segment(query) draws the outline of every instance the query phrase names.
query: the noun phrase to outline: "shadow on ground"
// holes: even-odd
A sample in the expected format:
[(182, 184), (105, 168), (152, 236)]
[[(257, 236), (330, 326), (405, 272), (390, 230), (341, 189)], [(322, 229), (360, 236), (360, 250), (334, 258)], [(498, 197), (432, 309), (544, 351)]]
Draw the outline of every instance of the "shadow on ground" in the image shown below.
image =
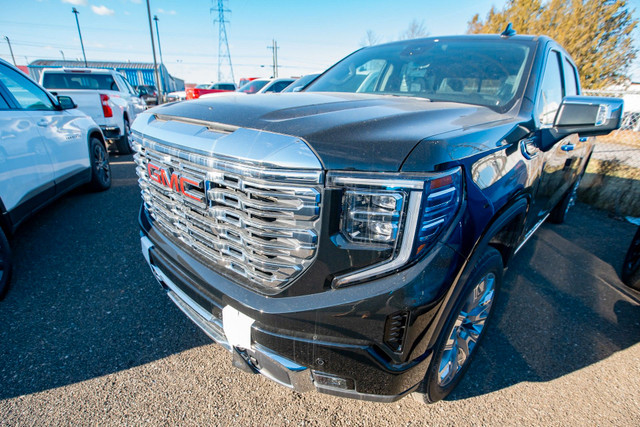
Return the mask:
[(140, 196), (131, 156), (112, 157), (113, 187), (106, 192), (98, 193), (76, 190), (40, 212), (21, 227), (11, 241), (16, 262), (12, 286), (4, 301), (0, 302), (0, 399), (23, 395), (82, 381), (153, 361), (190, 348), (210, 343), (209, 339), (178, 311), (155, 281), (141, 254), (137, 218)]
[(640, 294), (625, 287), (619, 277), (622, 262), (636, 227), (609, 217), (606, 213), (579, 204), (572, 213), (569, 225), (545, 224), (515, 258), (506, 274), (496, 313), (487, 335), (466, 376), (449, 399), (456, 400), (485, 394), (525, 381), (547, 381), (558, 378), (607, 358), (614, 353), (640, 342)]

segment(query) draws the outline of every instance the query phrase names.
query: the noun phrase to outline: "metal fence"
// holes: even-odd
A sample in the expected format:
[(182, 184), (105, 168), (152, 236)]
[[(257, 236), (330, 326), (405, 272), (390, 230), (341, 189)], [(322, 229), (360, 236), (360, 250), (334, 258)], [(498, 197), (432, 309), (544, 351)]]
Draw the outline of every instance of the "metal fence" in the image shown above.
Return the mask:
[(579, 192), (580, 199), (597, 207), (608, 210), (620, 216), (629, 216), (640, 217), (640, 92), (614, 91), (583, 91), (583, 95), (619, 97), (624, 99), (625, 105), (621, 128), (606, 136), (597, 138), (593, 154)]

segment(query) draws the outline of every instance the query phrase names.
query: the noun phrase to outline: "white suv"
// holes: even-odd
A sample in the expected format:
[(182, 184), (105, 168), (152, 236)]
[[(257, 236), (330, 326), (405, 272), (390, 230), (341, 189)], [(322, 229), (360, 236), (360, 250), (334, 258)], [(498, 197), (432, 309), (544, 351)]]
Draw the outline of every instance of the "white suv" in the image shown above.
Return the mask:
[(100, 191), (108, 189), (111, 184), (111, 172), (104, 138), (98, 125), (89, 117), (77, 109), (72, 99), (65, 96), (54, 98), (45, 90), (17, 69), (0, 59), (0, 299), (6, 290), (12, 271), (11, 252), (7, 239), (26, 218), (49, 202), (75, 187), (86, 183), (93, 190)]
[(130, 125), (138, 114), (146, 109), (146, 104), (137, 91), (134, 90), (123, 75), (117, 71), (105, 69), (73, 68), (59, 68), (57, 69), (43, 69), (40, 79), (40, 83), (55, 95), (63, 95), (72, 97), (78, 108), (93, 118), (100, 127), (107, 141), (115, 144), (120, 154), (128, 154), (132, 151), (129, 141)]

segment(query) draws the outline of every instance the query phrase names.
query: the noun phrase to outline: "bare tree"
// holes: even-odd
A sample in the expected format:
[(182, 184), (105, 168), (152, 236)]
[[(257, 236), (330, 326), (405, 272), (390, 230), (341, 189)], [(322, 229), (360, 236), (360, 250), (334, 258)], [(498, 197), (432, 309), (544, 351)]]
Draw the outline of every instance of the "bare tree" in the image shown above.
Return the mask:
[(412, 39), (424, 37), (430, 35), (425, 26), (424, 20), (419, 21), (414, 18), (411, 22), (408, 27), (404, 32), (400, 34), (399, 39), (402, 40)]
[(380, 43), (381, 39), (381, 37), (372, 30), (370, 29), (368, 30), (367, 30), (366, 34), (361, 41), (360, 45), (364, 47), (368, 46), (372, 46)]

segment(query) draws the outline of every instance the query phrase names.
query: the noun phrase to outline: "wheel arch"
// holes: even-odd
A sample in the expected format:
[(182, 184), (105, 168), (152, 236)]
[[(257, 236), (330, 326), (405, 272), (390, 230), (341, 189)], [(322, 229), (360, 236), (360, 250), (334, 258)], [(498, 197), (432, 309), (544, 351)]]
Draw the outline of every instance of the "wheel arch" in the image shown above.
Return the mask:
[(103, 146), (104, 146), (106, 150), (107, 148), (106, 142), (104, 136), (99, 128), (95, 127), (89, 130), (87, 134), (87, 143), (90, 148), (91, 140), (94, 137), (100, 140)]
[(428, 348), (432, 349), (441, 333), (449, 314), (473, 271), (475, 265), (483, 254), (485, 248), (491, 247), (497, 250), (502, 257), (504, 267), (506, 266), (512, 257), (525, 229), (525, 221), (530, 205), (530, 195), (526, 193), (518, 196), (497, 212), (489, 222), (484, 232), (477, 240), (470, 253), (451, 286), (444, 296), (442, 305), (437, 316), (434, 320), (436, 326), (428, 340)]

